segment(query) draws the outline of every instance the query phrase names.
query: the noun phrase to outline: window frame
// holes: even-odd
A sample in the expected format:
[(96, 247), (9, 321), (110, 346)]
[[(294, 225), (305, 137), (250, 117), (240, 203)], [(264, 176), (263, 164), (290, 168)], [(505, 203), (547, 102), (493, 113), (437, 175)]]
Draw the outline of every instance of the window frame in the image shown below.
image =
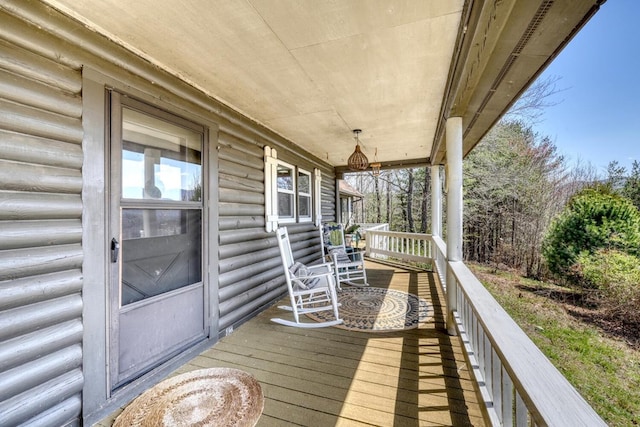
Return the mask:
[[(313, 173), (309, 170), (278, 159), (278, 154), (277, 150), (265, 144), (264, 149), (264, 164), (265, 228), (266, 232), (274, 232), (282, 224), (305, 223), (313, 223), (319, 227), (322, 216), (321, 209), (321, 188), (322, 174), (318, 168), (313, 168)], [(278, 169), (281, 165), (292, 171), (293, 191), (278, 188)], [(279, 212), (279, 194), (293, 195), (293, 217), (280, 217)], [(301, 216), (299, 212), (299, 205), (298, 197), (309, 197), (309, 216)], [(298, 175), (303, 174), (309, 178), (309, 192), (300, 192), (298, 186)]]
[[(299, 186), (300, 180), (298, 179), (296, 188), (297, 196), (297, 213), (298, 221), (302, 223), (305, 222), (312, 222), (313, 220), (314, 199), (313, 198), (313, 184), (312, 173), (302, 168), (297, 167), (297, 179), (301, 175), (307, 176), (308, 180), (308, 192), (302, 192)], [(308, 204), (308, 208), (309, 214), (304, 216), (300, 214), (300, 205), (301, 207), (300, 198), (303, 197), (307, 197), (309, 201)]]
[[(276, 167), (276, 178), (275, 182), (276, 198), (276, 207), (275, 211), (278, 217), (278, 223), (286, 224), (289, 223), (296, 223), (297, 221), (297, 167), (281, 160), (277, 160)], [(277, 170), (282, 166), (290, 170), (291, 170), (292, 186), (292, 190), (281, 189), (278, 185), (278, 179)], [(280, 194), (284, 194), (291, 195), (292, 206), (291, 208), (292, 216), (280, 216)]]

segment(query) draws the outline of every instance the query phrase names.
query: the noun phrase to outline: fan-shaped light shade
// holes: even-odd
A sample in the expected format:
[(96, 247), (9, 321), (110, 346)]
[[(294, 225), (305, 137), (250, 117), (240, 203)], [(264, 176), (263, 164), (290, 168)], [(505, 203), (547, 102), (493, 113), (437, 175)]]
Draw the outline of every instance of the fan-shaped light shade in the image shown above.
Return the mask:
[(352, 132), (354, 132), (356, 141), (356, 145), (354, 153), (349, 157), (347, 162), (348, 166), (351, 170), (358, 171), (363, 171), (367, 169), (369, 164), (368, 159), (361, 150), (359, 144), (359, 140), (358, 135), (362, 130), (357, 129)]

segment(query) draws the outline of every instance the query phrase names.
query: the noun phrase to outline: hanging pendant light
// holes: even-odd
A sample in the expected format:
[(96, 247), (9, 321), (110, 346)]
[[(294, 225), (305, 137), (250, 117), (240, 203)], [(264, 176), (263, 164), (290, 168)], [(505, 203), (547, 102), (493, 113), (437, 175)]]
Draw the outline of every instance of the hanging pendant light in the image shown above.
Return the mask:
[(359, 135), (362, 131), (359, 129), (354, 129), (353, 132), (355, 135), (356, 145), (355, 150), (352, 155), (348, 159), (348, 166), (351, 170), (358, 171), (362, 171), (366, 170), (369, 164), (367, 158), (361, 150), (359, 142)]

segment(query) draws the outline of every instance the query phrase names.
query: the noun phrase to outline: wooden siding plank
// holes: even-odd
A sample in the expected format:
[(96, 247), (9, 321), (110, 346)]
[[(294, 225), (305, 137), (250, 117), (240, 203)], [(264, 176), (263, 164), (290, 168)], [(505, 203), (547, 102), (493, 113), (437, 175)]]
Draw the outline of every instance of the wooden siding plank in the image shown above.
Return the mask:
[(81, 144), (83, 135), (82, 127), (80, 118), (72, 118), (26, 106), (21, 105), (13, 102), (0, 99), (0, 109), (3, 113), (0, 117), (0, 128), (20, 133), (32, 135), (67, 142)]
[(81, 316), (82, 312), (82, 300), (79, 293), (50, 300), (27, 305), (0, 312), (0, 340), (7, 340), (17, 336), (24, 335), (39, 330), (45, 324), (51, 325), (65, 322)]
[(246, 247), (245, 253), (241, 255), (219, 260), (219, 273), (226, 273), (234, 270), (243, 269), (248, 266), (262, 263), (263, 261), (271, 265), (276, 265), (281, 262), (279, 258), (280, 256), (278, 248), (270, 247), (263, 249)]
[(268, 233), (262, 229), (250, 229), (246, 230), (242, 230), (220, 233), (220, 244), (219, 251), (221, 260), (247, 253), (247, 247), (249, 244), (254, 251), (262, 250), (272, 248), (275, 243), (275, 239), (272, 233)]
[(244, 315), (249, 314), (248, 305), (253, 304), (254, 308), (270, 302), (264, 295), (269, 295), (273, 298), (280, 296), (284, 290), (284, 286), (280, 286), (278, 282), (272, 281), (250, 289), (245, 292), (239, 293), (232, 298), (221, 303), (219, 307), (220, 317), (237, 315), (237, 312), (244, 311)]
[(219, 233), (220, 246), (226, 246), (238, 243), (248, 243), (253, 244), (253, 241), (272, 238), (274, 246), (276, 243), (275, 238), (273, 233), (269, 233), (264, 230), (264, 227), (260, 227), (256, 228), (247, 228), (235, 230), (226, 230)]
[[(247, 278), (238, 273), (238, 270), (236, 270), (220, 275), (219, 281), (220, 293), (220, 302), (222, 303), (226, 300), (221, 297), (233, 297), (233, 293), (237, 292), (233, 290), (237, 285), (238, 289), (243, 289), (241, 281), (246, 280), (247, 285), (243, 285), (248, 289), (252, 288), (267, 280), (270, 280), (279, 276), (283, 276), (282, 269), (282, 264), (274, 263), (273, 262), (267, 267), (271, 267), (267, 270), (258, 266), (253, 267), (255, 274)], [(228, 290), (227, 288), (232, 288)]]
[(68, 346), (82, 342), (82, 335), (83, 329), (80, 319), (74, 319), (74, 320), (48, 327), (42, 329), (23, 336), (7, 340), (0, 347), (0, 371), (7, 370), (36, 359), (46, 354), (52, 353)]
[[(256, 126), (247, 118), (236, 114), (224, 117), (228, 119), (228, 121), (221, 123), (219, 128), (222, 144), (228, 143), (236, 149), (242, 147), (248, 153), (256, 153), (257, 157), (262, 157), (262, 150), (264, 145), (270, 145), (262, 142), (260, 136), (257, 132)], [(260, 151), (259, 155), (256, 151)]]
[(83, 156), (81, 145), (62, 142), (50, 139), (36, 137), (29, 135), (21, 134), (5, 131), (0, 129), (0, 159), (51, 166), (81, 170), (83, 163)]
[(36, 416), (29, 421), (32, 426), (40, 426), (44, 427), (49, 426), (79, 426), (77, 414), (81, 414), (82, 404), (82, 400), (79, 394), (76, 394)]
[(283, 269), (279, 266), (248, 278), (230, 284), (224, 287), (221, 286), (219, 292), (220, 301), (225, 301), (259, 286), (263, 286), (263, 289), (274, 289), (272, 288), (283, 286), (285, 282), (282, 270)]
[[(236, 149), (236, 146), (226, 146), (222, 145), (219, 151), (219, 159), (232, 163), (249, 167), (259, 170), (264, 170), (264, 163), (263, 154), (261, 151), (259, 156), (256, 155), (257, 152), (249, 152)], [(226, 134), (221, 134), (224, 139)]]
[(265, 205), (255, 204), (229, 203), (218, 203), (219, 214), (221, 217), (225, 216), (229, 217), (244, 216), (264, 216), (265, 209)]
[[(25, 25), (25, 21), (18, 17), (12, 15), (10, 11), (2, 10), (0, 13), (0, 19), (3, 24), (0, 28), (0, 38), (5, 40), (21, 48), (31, 52), (35, 52), (39, 55), (63, 66), (69, 68), (80, 71), (82, 65), (82, 61), (68, 54), (72, 47), (64, 42), (58, 37), (50, 33), (42, 31), (35, 31), (33, 24), (29, 25)], [(21, 12), (19, 7), (15, 12)]]
[[(82, 106), (81, 99), (77, 94), (65, 93), (56, 88), (10, 73), (0, 70), (0, 97), (15, 102), (32, 107), (52, 112), (69, 117), (80, 118), (82, 114)], [(77, 73), (79, 80), (81, 74)]]
[(219, 188), (219, 202), (222, 203), (250, 204), (260, 205), (264, 205), (265, 201), (264, 193), (254, 192), (250, 192), (237, 189), (233, 189)]
[[(220, 129), (218, 141), (221, 147), (220, 150), (225, 151), (229, 153), (234, 152), (242, 153), (243, 155), (247, 155), (260, 160), (262, 163), (264, 154), (263, 149), (263, 145), (256, 142), (258, 138), (255, 136), (241, 138), (225, 131), (224, 129)], [(233, 125), (227, 123), (226, 127), (230, 129)]]
[(47, 246), (64, 244), (81, 243), (82, 237), (82, 225), (79, 219), (71, 220), (52, 220), (30, 221), (0, 221), (0, 250), (15, 249), (42, 246)]
[(76, 344), (53, 353), (44, 356), (34, 361), (25, 364), (20, 367), (5, 371), (0, 373), (0, 401), (4, 400), (24, 392), (34, 387), (43, 382), (48, 381), (66, 372), (74, 370), (80, 367), (82, 363), (82, 349), (80, 344)]
[(81, 291), (82, 287), (82, 272), (78, 269), (29, 277), (2, 282), (0, 282), (0, 310), (5, 310), (32, 303), (35, 303), (76, 293)]
[(233, 176), (250, 179), (256, 181), (263, 182), (264, 178), (264, 173), (263, 169), (259, 169), (235, 163), (220, 159), (219, 162), (219, 173), (221, 177), (226, 175)]
[(81, 369), (79, 368), (63, 374), (58, 377), (43, 383), (38, 386), (4, 401), (0, 402), (0, 425), (17, 425), (28, 421), (32, 418), (41, 415), (43, 408), (49, 408), (58, 404), (71, 397), (75, 394), (81, 392), (84, 381)]
[(224, 217), (220, 217), (219, 222), (219, 229), (221, 232), (226, 231), (231, 231), (246, 228), (264, 228), (265, 222), (264, 214), (263, 216), (257, 215), (259, 216), (246, 216)]
[(72, 244), (70, 245), (61, 245), (49, 247), (44, 247), (21, 249), (5, 251), (0, 251), (0, 280), (7, 280), (59, 271), (77, 269), (81, 268), (83, 256), (82, 248), (80, 244)]
[(56, 62), (16, 46), (3, 40), (0, 40), (0, 68), (28, 78), (37, 81), (44, 83), (52, 87), (56, 87), (62, 90), (70, 93), (79, 94), (82, 88), (81, 76), (79, 71), (63, 66), (58, 62)]
[(56, 193), (79, 194), (82, 187), (82, 180), (81, 171), (77, 170), (37, 165), (0, 160), (0, 190)]
[(82, 201), (79, 194), (66, 194), (26, 193), (0, 190), (0, 220), (25, 220), (81, 218), (82, 210)]
[(232, 312), (226, 315), (221, 315), (219, 321), (220, 331), (222, 331), (238, 322), (242, 323), (242, 321), (248, 319), (251, 315), (269, 305), (275, 300), (282, 296), (285, 291), (286, 293), (286, 287), (282, 286), (260, 296), (257, 294), (251, 295), (256, 298), (247, 301)]
[(250, 191), (255, 192), (264, 193), (264, 183), (261, 181), (256, 181), (252, 179), (244, 178), (227, 175), (219, 177), (219, 183), (220, 189), (235, 190)]

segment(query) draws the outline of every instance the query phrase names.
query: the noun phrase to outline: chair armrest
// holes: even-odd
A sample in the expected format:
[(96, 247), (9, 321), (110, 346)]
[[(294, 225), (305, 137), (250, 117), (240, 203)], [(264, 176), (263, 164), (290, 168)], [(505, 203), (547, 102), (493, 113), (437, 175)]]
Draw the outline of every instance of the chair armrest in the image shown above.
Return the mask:
[(308, 270), (313, 273), (312, 277), (313, 276), (327, 272), (332, 273), (333, 271), (333, 264), (329, 263), (321, 263), (323, 264), (319, 264), (308, 266), (307, 267)]

